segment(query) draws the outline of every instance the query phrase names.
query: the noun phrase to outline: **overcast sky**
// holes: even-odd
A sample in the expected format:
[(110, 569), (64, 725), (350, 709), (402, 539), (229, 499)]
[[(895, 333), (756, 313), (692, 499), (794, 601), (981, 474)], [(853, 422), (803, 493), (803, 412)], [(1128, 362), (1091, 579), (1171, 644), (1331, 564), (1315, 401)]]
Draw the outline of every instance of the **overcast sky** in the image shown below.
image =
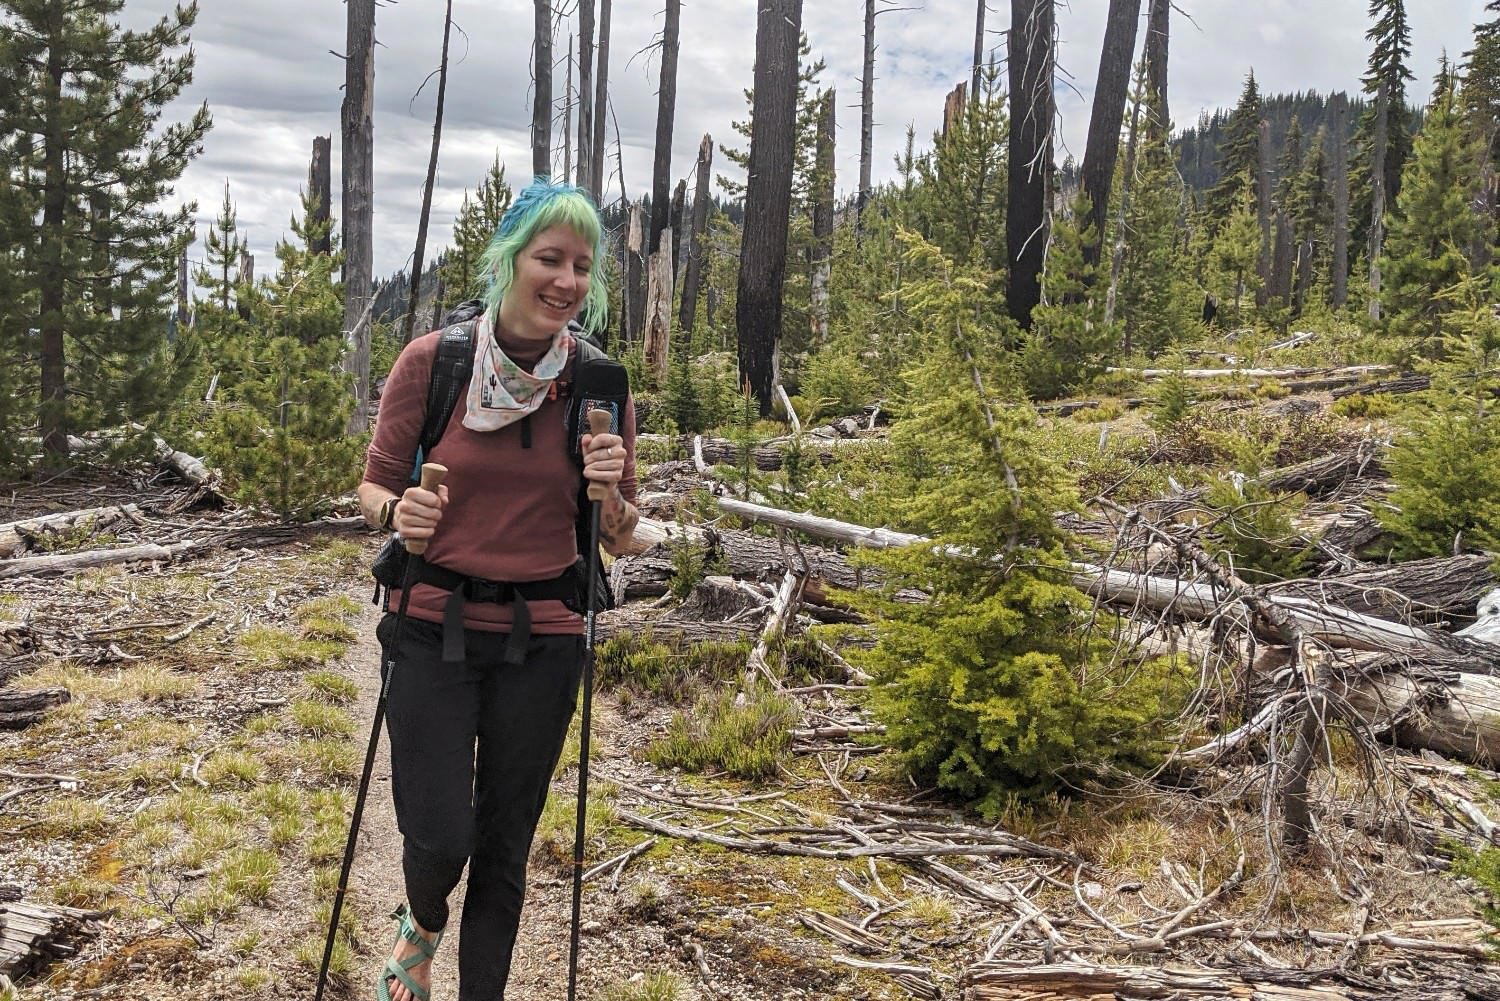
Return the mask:
[[(197, 201), (201, 233), (218, 211), (226, 178), (261, 274), (274, 265), (272, 249), (299, 203), (314, 135), (333, 135), (335, 214), (338, 208), (339, 113), (343, 67), (345, 8), (338, 0), (202, 0), (192, 42), (198, 55), (195, 81), (172, 111), (180, 120), (196, 102), (207, 101), (215, 121), (203, 155), (190, 166), (179, 185), (179, 199)], [(1169, 97), (1177, 124), (1192, 125), (1200, 109), (1232, 106), (1251, 68), (1263, 92), (1356, 90), (1368, 56), (1366, 0), (1178, 0), (1171, 30)], [(427, 258), (446, 243), (465, 188), (476, 188), (497, 150), (512, 182), (524, 182), (530, 170), (530, 55), (533, 7), (527, 0), (454, 0), (455, 33)], [(439, 64), (443, 10), (442, 0), (403, 0), (380, 8), (377, 15), (375, 154), (375, 274), (384, 277), (408, 264), (412, 251), (430, 145), (436, 81), (412, 100), (424, 78)], [(945, 93), (970, 74), (975, 0), (882, 0), (882, 6), (907, 7), (877, 17), (874, 156), (875, 181), (889, 178), (909, 122), (924, 146), (939, 123)], [(741, 146), (729, 123), (747, 115), (742, 91), (753, 82), (755, 0), (683, 0), (673, 156), (673, 179), (690, 176), (702, 134)], [(659, 60), (641, 53), (662, 25), (661, 0), (614, 0), (609, 82), (622, 144), (626, 190), (633, 199), (650, 188)], [(803, 26), (815, 56), (827, 61), (822, 83), (838, 89), (838, 181), (845, 194), (857, 185), (862, 0), (804, 0)], [(1059, 117), (1065, 149), (1081, 157), (1102, 35), (1106, 0), (1076, 0), (1059, 5)], [(1442, 51), (1456, 58), (1469, 47), (1472, 25), (1483, 18), (1484, 0), (1407, 0), (1412, 32), (1413, 99), (1425, 99)], [(1002, 60), (1010, 5), (990, 0), (988, 43)], [(124, 17), (132, 25), (152, 20), (171, 8), (170, 0), (127, 0)], [(553, 91), (560, 96), (566, 75), (563, 60), (576, 15), (559, 23)], [(607, 200), (619, 196), (619, 177), (613, 176)], [(609, 123), (609, 152), (613, 162), (615, 128)], [(557, 5), (572, 13), (575, 0)]]

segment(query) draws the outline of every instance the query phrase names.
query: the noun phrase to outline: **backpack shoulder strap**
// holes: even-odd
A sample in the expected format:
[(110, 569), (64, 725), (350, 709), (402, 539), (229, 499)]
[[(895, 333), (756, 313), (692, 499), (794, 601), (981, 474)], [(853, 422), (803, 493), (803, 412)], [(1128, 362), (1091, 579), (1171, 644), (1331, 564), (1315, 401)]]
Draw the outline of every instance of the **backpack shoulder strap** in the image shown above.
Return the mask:
[(420, 466), (441, 438), (460, 397), (466, 393), (474, 365), (474, 342), (475, 318), (447, 326), (440, 336), (430, 373), (424, 419), (413, 469), (413, 480), (419, 478)]

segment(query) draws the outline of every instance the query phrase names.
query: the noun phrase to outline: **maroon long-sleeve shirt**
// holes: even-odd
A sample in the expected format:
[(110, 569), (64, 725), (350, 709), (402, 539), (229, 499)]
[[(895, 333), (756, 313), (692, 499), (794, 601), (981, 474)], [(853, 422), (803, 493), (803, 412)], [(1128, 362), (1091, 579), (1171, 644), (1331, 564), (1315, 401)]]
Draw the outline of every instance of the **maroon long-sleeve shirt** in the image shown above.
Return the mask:
[[(523, 448), (520, 422), (492, 432), (475, 432), (463, 426), (465, 406), (461, 396), (443, 435), (426, 460), (446, 465), (449, 501), (424, 556), (428, 561), (464, 575), (497, 581), (524, 582), (555, 578), (573, 564), (577, 556), (575, 530), (581, 474), (570, 454), (564, 426), (565, 400), (549, 399), (530, 415), (531, 448)], [(430, 372), (440, 334), (435, 331), (410, 342), (395, 363), (383, 391), (375, 434), (368, 448), (364, 480), (400, 494), (407, 488), (423, 421)], [(533, 634), (580, 634), (583, 620), (558, 600), (530, 601)], [(508, 605), (466, 601), (463, 624), (470, 629), (509, 632), (512, 611)], [(419, 619), (441, 623), (448, 593), (426, 584), (413, 587), (408, 614)], [(620, 491), (628, 502), (636, 499), (634, 399), (624, 409), (621, 432), (627, 451)], [(501, 348), (528, 371), (547, 349), (517, 344), (501, 336)], [(571, 382), (577, 347), (561, 378)]]

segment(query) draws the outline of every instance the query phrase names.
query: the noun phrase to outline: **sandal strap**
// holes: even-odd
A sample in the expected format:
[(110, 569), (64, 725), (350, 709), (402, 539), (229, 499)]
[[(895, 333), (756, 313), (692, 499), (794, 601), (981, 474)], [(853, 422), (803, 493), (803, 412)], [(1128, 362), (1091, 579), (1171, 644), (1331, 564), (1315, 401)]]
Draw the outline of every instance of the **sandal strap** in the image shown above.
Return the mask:
[(441, 929), (434, 938), (430, 940), (421, 934), (417, 929), (409, 908), (402, 904), (391, 916), (398, 920), (398, 935), (416, 946), (425, 960), (432, 960), (445, 932)]
[(399, 980), (411, 993), (419, 1001), (430, 1001), (430, 995), (429, 990), (418, 985), (408, 972), (411, 966), (420, 965), (424, 960), (416, 954), (399, 963), (392, 959), (387, 959), (382, 977), (382, 984), (386, 980), (392, 978)]

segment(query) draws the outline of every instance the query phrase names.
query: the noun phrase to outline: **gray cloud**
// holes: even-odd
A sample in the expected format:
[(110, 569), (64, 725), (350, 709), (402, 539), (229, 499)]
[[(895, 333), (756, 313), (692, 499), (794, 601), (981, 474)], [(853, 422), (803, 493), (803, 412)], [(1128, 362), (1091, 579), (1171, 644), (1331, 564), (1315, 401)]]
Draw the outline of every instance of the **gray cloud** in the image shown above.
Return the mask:
[[(217, 122), (203, 154), (184, 175), (178, 197), (196, 201), (202, 227), (218, 212), (225, 177), (263, 272), (304, 187), (313, 136), (338, 134), (343, 66), (344, 7), (338, 0), (204, 0), (193, 35), (198, 70), (177, 117), (206, 99)], [(1231, 106), (1252, 67), (1264, 91), (1356, 89), (1368, 54), (1366, 0), (1262, 0), (1253, 6), (1231, 0), (1193, 0), (1173, 23), (1170, 94), (1176, 123), (1191, 126), (1201, 108)], [(468, 40), (455, 33), (440, 164), (428, 247), (446, 243), (464, 190), (478, 185), (497, 151), (515, 183), (529, 176), (531, 4), (525, 0), (455, 0), (454, 16)], [(429, 150), (436, 79), (411, 99), (438, 61), (443, 13), (440, 0), (404, 0), (377, 13), (376, 100), (376, 273), (390, 274), (410, 258)], [(975, 13), (973, 0), (902, 0), (924, 10), (881, 15), (877, 22), (875, 178), (889, 179), (909, 122), (923, 145), (940, 122), (944, 94), (969, 74)], [(729, 124), (748, 115), (742, 92), (753, 83), (754, 0), (689, 0), (684, 4), (673, 149), (674, 178), (690, 175), (701, 135), (743, 146)], [(614, 117), (608, 127), (612, 171), (617, 119), (629, 194), (635, 198), (650, 187), (660, 62), (645, 49), (660, 29), (660, 0), (615, 0), (610, 76)], [(838, 88), (839, 185), (847, 193), (857, 179), (862, 0), (804, 0), (804, 24), (814, 55), (827, 61), (822, 83)], [(1103, 28), (1105, 0), (1078, 0), (1059, 8), (1059, 125), (1065, 149), (1081, 156)], [(1469, 46), (1471, 26), (1484, 18), (1484, 0), (1423, 0), (1408, 4), (1413, 33), (1414, 99), (1424, 98), (1442, 50), (1456, 59)], [(1003, 59), (1009, 5), (991, 0), (986, 43)], [(128, 24), (142, 24), (170, 10), (170, 0), (131, 0), (124, 13)], [(562, 25), (555, 43), (554, 89), (561, 92), (569, 24)], [(335, 192), (339, 151), (335, 140)]]

